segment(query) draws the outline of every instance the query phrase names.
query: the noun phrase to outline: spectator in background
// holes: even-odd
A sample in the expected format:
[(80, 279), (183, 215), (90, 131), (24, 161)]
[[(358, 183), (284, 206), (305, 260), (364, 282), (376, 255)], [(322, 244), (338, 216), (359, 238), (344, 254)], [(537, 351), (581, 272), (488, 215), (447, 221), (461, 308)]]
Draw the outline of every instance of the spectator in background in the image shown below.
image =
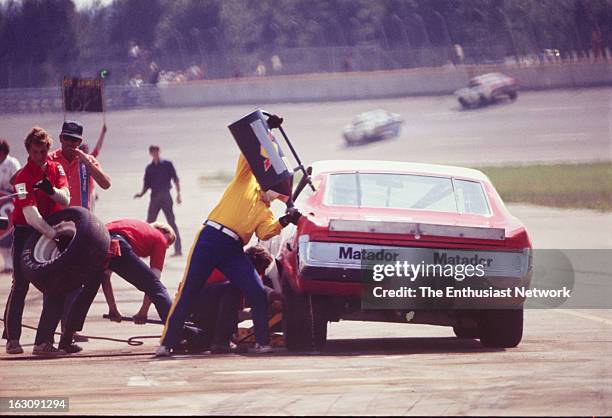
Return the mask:
[(275, 54), (271, 58), (271, 62), (272, 68), (274, 72), (278, 72), (282, 70), (283, 66), (282, 62), (279, 56)]
[[(12, 188), (11, 179), (21, 167), (20, 163), (17, 159), (10, 155), (10, 148), (8, 142), (4, 139), (0, 139), (0, 190), (9, 194), (12, 194)], [(1, 257), (4, 261), (3, 273), (9, 273), (13, 271), (13, 261), (11, 253), (12, 239), (12, 235), (5, 241), (3, 240), (0, 250)], [(7, 202), (1, 202), (3, 207), (5, 204), (9, 210), (8, 216), (10, 219), (12, 212), (13, 204), (9, 201)]]
[(267, 69), (263, 61), (259, 61), (256, 67), (256, 68), (255, 72), (257, 76), (265, 76), (267, 72)]
[(181, 204), (180, 182), (175, 169), (171, 161), (160, 159), (160, 147), (152, 144), (149, 148), (149, 153), (152, 158), (152, 162), (146, 167), (142, 191), (134, 195), (134, 198), (141, 198), (150, 188), (151, 194), (147, 217), (147, 223), (151, 223), (155, 222), (161, 209), (164, 214), (168, 223), (176, 235), (176, 240), (174, 244), (175, 251), (174, 256), (182, 256), (181, 240), (173, 211), (173, 204), (172, 197), (170, 193), (171, 186), (171, 181), (174, 182), (177, 192), (176, 200), (177, 204)]

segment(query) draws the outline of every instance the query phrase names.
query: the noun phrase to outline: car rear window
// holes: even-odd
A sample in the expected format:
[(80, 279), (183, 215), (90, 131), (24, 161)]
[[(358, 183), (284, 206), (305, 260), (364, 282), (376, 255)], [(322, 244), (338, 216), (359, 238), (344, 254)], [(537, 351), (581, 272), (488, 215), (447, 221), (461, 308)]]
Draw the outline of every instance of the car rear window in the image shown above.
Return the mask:
[(324, 204), (329, 205), (381, 208), (420, 209), (458, 213), (489, 214), (489, 208), (482, 185), (478, 182), (440, 177), (406, 174), (384, 173), (338, 173), (329, 175)]

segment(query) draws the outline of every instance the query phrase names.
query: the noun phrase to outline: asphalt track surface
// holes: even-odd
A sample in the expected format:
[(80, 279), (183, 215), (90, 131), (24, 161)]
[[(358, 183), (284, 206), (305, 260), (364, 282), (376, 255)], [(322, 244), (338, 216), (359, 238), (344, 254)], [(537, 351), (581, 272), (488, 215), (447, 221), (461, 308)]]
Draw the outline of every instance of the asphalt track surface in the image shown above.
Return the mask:
[[(269, 355), (187, 356), (158, 360), (151, 357), (158, 341), (149, 338), (139, 347), (98, 339), (83, 344), (85, 352), (71, 358), (44, 360), (29, 358), (34, 332), (26, 329), (21, 337), (27, 353), (20, 356), (0, 355), (0, 397), (70, 397), (70, 414), (247, 414), (270, 415), (330, 414), (417, 415), (610, 415), (612, 411), (612, 310), (551, 309), (526, 311), (524, 339), (517, 349), (484, 350), (477, 340), (458, 340), (449, 328), (418, 325), (345, 322), (330, 325), (328, 347), (321, 353), (292, 354), (280, 349)], [(476, 111), (461, 111), (451, 97), (389, 99), (376, 101), (270, 105), (265, 108), (286, 117), (285, 128), (306, 163), (317, 159), (340, 158), (357, 159), (368, 158), (462, 164), (503, 164), (509, 162), (611, 160), (611, 89), (523, 93), (515, 103), (504, 102)], [(109, 130), (100, 161), (113, 180), (111, 191), (101, 191), (96, 212), (104, 221), (126, 217), (144, 217), (148, 199), (132, 200), (132, 195), (140, 189), (149, 143), (162, 146), (162, 156), (173, 160), (181, 177), (184, 203), (175, 207), (186, 253), (202, 221), (223, 190), (223, 182), (203, 181), (218, 173), (232, 173), (238, 152), (225, 126), (256, 106), (240, 106), (223, 108), (140, 110), (106, 114)], [(612, 215), (510, 204), (510, 210), (526, 223), (536, 248), (583, 248), (612, 249)], [(355, 113), (375, 108), (382, 108), (402, 114), (406, 121), (401, 137), (360, 147), (343, 147), (340, 131)], [(3, 115), (0, 121), (0, 134), (8, 139), (22, 161), (21, 142), (31, 125), (39, 124), (58, 136), (63, 114)], [(94, 303), (84, 333), (122, 339), (137, 335), (160, 335), (160, 325), (112, 324), (100, 317), (107, 311), (101, 293)], [(120, 309), (126, 316), (135, 313), (142, 296), (117, 276), (112, 279)], [(172, 294), (176, 290), (187, 258), (167, 258), (163, 279)], [(31, 287), (23, 322), (35, 326), (41, 307), (41, 294)], [(101, 124), (100, 115), (85, 115), (86, 134), (91, 144)], [(10, 276), (0, 274), (0, 299), (4, 304), (10, 287)], [(608, 279), (611, 271), (599, 271)]]

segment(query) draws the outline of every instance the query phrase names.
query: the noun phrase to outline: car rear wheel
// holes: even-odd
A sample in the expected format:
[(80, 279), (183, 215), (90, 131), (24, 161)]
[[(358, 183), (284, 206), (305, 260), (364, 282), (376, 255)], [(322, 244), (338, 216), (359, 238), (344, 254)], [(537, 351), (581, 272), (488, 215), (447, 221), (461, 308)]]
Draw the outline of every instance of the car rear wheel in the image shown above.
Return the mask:
[(472, 339), (479, 338), (479, 332), (477, 327), (472, 328), (466, 327), (459, 325), (455, 325), (454, 327), (453, 325), (453, 330), (457, 338), (464, 339)]
[(458, 100), (462, 106), (463, 108), (468, 109), (471, 107), (467, 100), (466, 100), (463, 98), (459, 98)]
[(499, 310), (486, 310), (482, 311), (479, 319), (479, 327), (480, 341), (485, 347), (498, 348), (508, 348), (515, 347), (522, 341), (523, 327), (523, 308), (519, 309)]
[(325, 346), (327, 335), (327, 325), (328, 319), (325, 313), (325, 309), (324, 298), (316, 295), (300, 295), (295, 293), (286, 279), (284, 277), (283, 284), (283, 293), (284, 297), (283, 310), (283, 332), (286, 348), (290, 351), (319, 351)]
[(509, 99), (514, 101), (515, 100), (517, 99), (518, 95), (519, 94), (515, 91), (512, 91), (508, 93), (508, 95)]

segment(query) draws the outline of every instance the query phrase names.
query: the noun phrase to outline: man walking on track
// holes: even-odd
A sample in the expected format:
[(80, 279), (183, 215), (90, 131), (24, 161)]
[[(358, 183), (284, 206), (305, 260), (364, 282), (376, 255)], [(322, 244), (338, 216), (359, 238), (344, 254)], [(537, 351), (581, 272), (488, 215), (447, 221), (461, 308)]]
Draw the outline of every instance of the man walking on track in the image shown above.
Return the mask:
[(173, 212), (173, 204), (172, 197), (170, 193), (171, 185), (171, 180), (174, 182), (177, 193), (176, 200), (177, 204), (181, 204), (180, 182), (175, 169), (171, 161), (160, 159), (160, 147), (152, 144), (149, 148), (149, 153), (153, 159), (151, 163), (146, 167), (142, 191), (134, 195), (134, 198), (139, 198), (143, 196), (147, 190), (151, 189), (151, 196), (147, 216), (147, 223), (155, 222), (160, 210), (163, 211), (167, 221), (174, 231), (176, 235), (176, 240), (174, 244), (175, 256), (182, 256), (181, 241), (179, 231), (175, 221), (175, 216)]

